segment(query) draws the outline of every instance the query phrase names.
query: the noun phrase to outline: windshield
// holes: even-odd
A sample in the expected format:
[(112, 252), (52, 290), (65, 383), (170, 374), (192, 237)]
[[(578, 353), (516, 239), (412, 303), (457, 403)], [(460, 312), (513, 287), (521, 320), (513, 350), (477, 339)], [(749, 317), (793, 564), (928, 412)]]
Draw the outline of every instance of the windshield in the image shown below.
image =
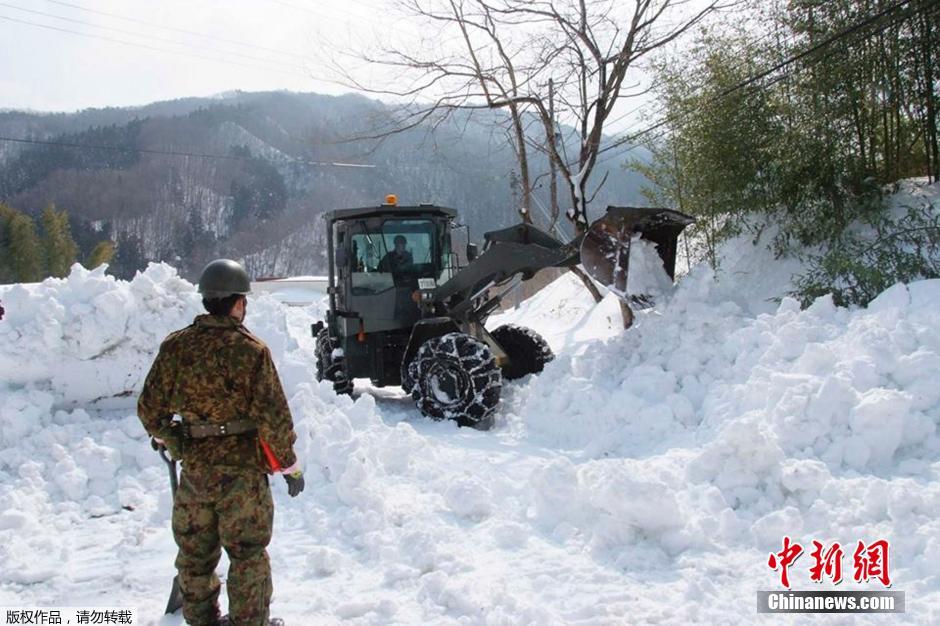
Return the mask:
[(437, 225), (430, 219), (393, 219), (383, 221), (380, 227), (370, 226), (363, 220), (352, 231), (351, 241), (352, 273), (352, 294), (365, 295), (381, 292), (396, 286), (418, 288), (418, 278), (437, 278), (440, 271), (440, 265), (436, 260), (440, 247), (437, 242)]

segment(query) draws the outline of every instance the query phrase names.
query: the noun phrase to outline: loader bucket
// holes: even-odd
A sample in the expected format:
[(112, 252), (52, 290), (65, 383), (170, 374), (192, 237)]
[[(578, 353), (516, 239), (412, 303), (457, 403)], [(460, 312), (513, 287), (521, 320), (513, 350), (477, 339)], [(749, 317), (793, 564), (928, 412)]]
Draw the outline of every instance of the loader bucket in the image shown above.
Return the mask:
[(684, 228), (695, 221), (691, 216), (669, 209), (608, 206), (604, 216), (591, 224), (585, 234), (581, 244), (580, 257), (585, 271), (593, 278), (623, 299), (627, 298), (627, 283), (631, 241), (637, 235), (654, 243), (668, 275), (674, 279), (676, 253), (678, 236)]

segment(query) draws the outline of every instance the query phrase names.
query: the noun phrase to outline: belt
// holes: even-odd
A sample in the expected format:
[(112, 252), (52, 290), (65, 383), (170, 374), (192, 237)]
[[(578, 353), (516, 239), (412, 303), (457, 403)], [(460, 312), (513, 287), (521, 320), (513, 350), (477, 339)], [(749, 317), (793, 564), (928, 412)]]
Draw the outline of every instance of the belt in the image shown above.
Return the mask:
[(200, 423), (202, 424), (186, 424), (185, 429), (189, 438), (197, 439), (238, 435), (253, 432), (257, 430), (256, 424), (251, 420), (235, 420), (220, 424)]

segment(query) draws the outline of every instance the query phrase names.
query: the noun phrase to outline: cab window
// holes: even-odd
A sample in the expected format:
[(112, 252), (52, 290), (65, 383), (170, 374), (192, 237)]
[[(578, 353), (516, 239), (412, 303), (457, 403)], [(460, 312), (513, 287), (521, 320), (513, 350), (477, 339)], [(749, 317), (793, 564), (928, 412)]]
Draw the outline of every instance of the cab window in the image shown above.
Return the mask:
[(378, 293), (397, 286), (416, 288), (419, 278), (437, 277), (440, 265), (436, 258), (439, 247), (436, 236), (437, 226), (432, 220), (420, 219), (411, 220), (393, 219), (382, 222), (380, 226), (371, 226), (364, 221), (360, 222), (352, 232), (350, 244), (351, 250), (352, 294), (357, 295), (366, 295)]

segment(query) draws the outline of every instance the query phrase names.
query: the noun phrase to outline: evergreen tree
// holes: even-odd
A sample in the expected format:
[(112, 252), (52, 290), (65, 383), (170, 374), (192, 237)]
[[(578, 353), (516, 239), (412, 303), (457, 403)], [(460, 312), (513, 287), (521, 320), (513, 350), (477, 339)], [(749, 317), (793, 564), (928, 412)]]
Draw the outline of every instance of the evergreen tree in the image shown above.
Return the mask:
[(86, 265), (87, 269), (94, 269), (100, 265), (110, 263), (114, 257), (116, 252), (116, 248), (114, 242), (109, 240), (105, 240), (98, 243), (89, 255)]
[(10, 221), (9, 228), (9, 241), (8, 254), (9, 262), (14, 278), (18, 282), (36, 282), (42, 279), (42, 248), (33, 220), (25, 215), (17, 213)]
[(135, 235), (126, 235), (116, 242), (116, 251), (110, 268), (113, 275), (118, 278), (128, 280), (132, 279), (136, 272), (144, 268), (147, 264), (147, 260), (144, 256), (142, 249), (142, 243), (139, 237)]
[(67, 276), (72, 265), (76, 262), (78, 254), (78, 247), (72, 237), (69, 225), (67, 211), (56, 211), (54, 205), (50, 205), (44, 209), (41, 217), (43, 229), (43, 245), (45, 254), (47, 275), (57, 277), (63, 277)]
[(0, 203), (0, 283), (6, 283), (13, 282), (15, 279), (10, 266), (9, 252), (10, 238), (9, 234), (10, 230), (10, 223), (17, 212), (7, 205)]

